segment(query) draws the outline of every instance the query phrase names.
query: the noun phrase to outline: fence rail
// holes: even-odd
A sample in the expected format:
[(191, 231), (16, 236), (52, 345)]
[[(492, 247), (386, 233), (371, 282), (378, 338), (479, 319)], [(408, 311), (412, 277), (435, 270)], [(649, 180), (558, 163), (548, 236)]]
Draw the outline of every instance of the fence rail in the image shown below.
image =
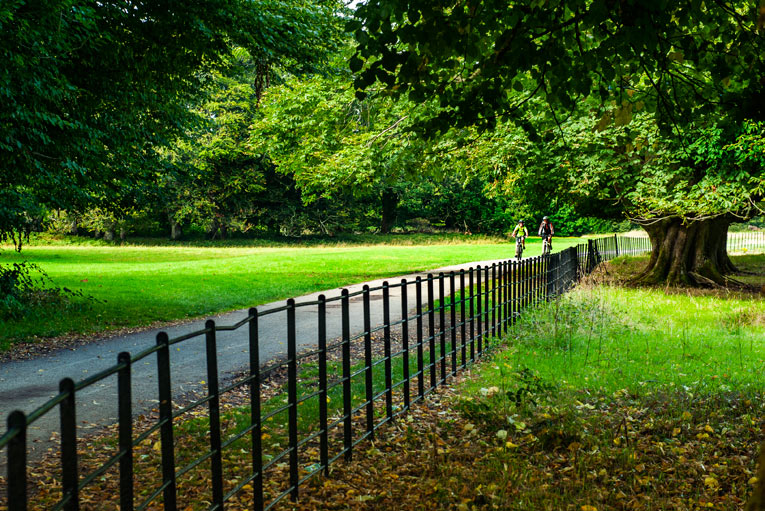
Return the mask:
[[(27, 432), (42, 416), (60, 411), (60, 497), (50, 509), (79, 510), (84, 496), (111, 471), (116, 471), (114, 493), (96, 493), (104, 500), (98, 508), (178, 510), (189, 503), (181, 502), (187, 475), (201, 470), (209, 482), (208, 509), (222, 509), (230, 499), (246, 494), (255, 510), (270, 509), (284, 497), (297, 498), (302, 485), (341, 458), (351, 460), (358, 443), (373, 438), (376, 431), (490, 349), (526, 308), (561, 295), (601, 262), (623, 254), (634, 254), (651, 250), (645, 238), (601, 238), (544, 257), (509, 260), (487, 266), (390, 283), (352, 293), (344, 289), (336, 295), (298, 303), (291, 299), (283, 306), (263, 312), (254, 307), (235, 325), (222, 326), (207, 320), (204, 329), (171, 339), (165, 332), (158, 333), (155, 346), (135, 354), (120, 352), (116, 365), (76, 383), (68, 377), (60, 382), (60, 394), (28, 415), (16, 410), (9, 415), (7, 432), (0, 438), (0, 450), (5, 450), (7, 469), (4, 491), (9, 511), (26, 511), (35, 495), (30, 490)], [(85, 466), (82, 451), (79, 455), (76, 412), (78, 392), (92, 385), (111, 384), (116, 377), (117, 424), (113, 452), (95, 466)], [(206, 394), (190, 403), (174, 403), (171, 384), (173, 346), (199, 339), (206, 343)], [(138, 432), (132, 395), (132, 367), (150, 357), (156, 357), (158, 410), (152, 425)], [(218, 367), (218, 332), (247, 328), (249, 338), (248, 369), (243, 376), (222, 387)], [(259, 317), (281, 313), (286, 323), (287, 359), (262, 368), (259, 353)], [(296, 314), (309, 307), (316, 307), (315, 348), (298, 353)], [(228, 426), (233, 420), (222, 412), (221, 398), (243, 390), (248, 400), (240, 412), (248, 418), (234, 431)], [(155, 438), (160, 465), (149, 488), (140, 472), (152, 470), (134, 455), (138, 447)], [(350, 335), (350, 304), (354, 299), (363, 302), (364, 329), (360, 334)], [(249, 472), (232, 478), (226, 472), (231, 456), (247, 451)], [(207, 443), (194, 459), (181, 459), (178, 443), (190, 439)], [(342, 326), (339, 340), (326, 336), (329, 310), (339, 308)], [(262, 382), (285, 367), (288, 376), (280, 392), (270, 394)], [(191, 413), (206, 408), (202, 431), (191, 436), (185, 427)], [(372, 306), (382, 307), (382, 323), (372, 325)], [(277, 436), (281, 442), (267, 440)]]

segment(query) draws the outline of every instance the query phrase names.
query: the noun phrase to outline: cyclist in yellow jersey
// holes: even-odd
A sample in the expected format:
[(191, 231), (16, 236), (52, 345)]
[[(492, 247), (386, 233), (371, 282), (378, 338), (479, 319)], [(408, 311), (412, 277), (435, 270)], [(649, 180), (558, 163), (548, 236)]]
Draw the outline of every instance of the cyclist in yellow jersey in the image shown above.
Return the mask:
[(510, 237), (516, 238), (518, 236), (523, 236), (523, 246), (525, 250), (525, 239), (528, 235), (528, 231), (524, 224), (524, 220), (519, 220), (518, 224), (515, 227)]

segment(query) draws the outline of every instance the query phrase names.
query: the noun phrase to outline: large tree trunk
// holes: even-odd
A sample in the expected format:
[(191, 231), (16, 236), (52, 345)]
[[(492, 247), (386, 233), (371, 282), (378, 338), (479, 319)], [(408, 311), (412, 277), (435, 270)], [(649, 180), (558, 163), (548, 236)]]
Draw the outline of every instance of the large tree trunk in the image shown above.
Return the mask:
[(388, 188), (383, 191), (381, 196), (382, 206), (382, 216), (380, 228), (381, 233), (385, 234), (390, 232), (395, 222), (396, 216), (396, 212), (400, 199), (399, 195), (392, 189)]
[(210, 225), (207, 230), (206, 234), (206, 238), (213, 241), (216, 237), (219, 229), (220, 224), (217, 217), (213, 217)]
[(77, 218), (76, 217), (71, 220), (71, 221), (68, 226), (67, 233), (71, 235), (78, 235), (79, 233), (79, 227)]
[(732, 220), (726, 217), (683, 223), (683, 218), (671, 217), (644, 226), (649, 235), (653, 248), (648, 267), (636, 280), (643, 283), (664, 283), (672, 285), (725, 285), (726, 281), (724, 275), (733, 272), (735, 268), (728, 256), (726, 247), (728, 228)]
[(170, 239), (174, 241), (180, 240), (183, 235), (182, 225), (173, 219), (170, 219)]
[(181, 224), (177, 222), (172, 212), (168, 211), (167, 216), (169, 222), (170, 228), (170, 239), (174, 241), (180, 240), (183, 236), (183, 232)]

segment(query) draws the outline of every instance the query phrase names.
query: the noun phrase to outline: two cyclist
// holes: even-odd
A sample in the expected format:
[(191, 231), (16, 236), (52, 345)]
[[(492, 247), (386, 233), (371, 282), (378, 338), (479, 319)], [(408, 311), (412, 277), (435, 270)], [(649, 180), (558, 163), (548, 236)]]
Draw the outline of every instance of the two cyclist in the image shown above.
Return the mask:
[[(544, 216), (538, 232), (543, 241), (543, 253), (549, 253), (552, 249), (551, 241), (554, 234), (554, 228), (548, 216)], [(528, 235), (528, 230), (525, 226), (523, 220), (520, 220), (512, 232), (511, 237), (515, 238), (517, 243), (516, 252), (516, 257), (520, 258), (523, 250), (525, 250), (525, 239)]]

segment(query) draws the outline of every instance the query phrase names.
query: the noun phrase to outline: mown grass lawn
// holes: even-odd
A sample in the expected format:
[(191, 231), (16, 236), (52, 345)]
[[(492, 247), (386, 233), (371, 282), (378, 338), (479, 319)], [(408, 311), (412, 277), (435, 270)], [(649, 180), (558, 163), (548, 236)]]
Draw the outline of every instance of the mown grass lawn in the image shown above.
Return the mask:
[[(347, 239), (331, 244), (294, 244), (277, 243), (273, 246), (262, 246), (262, 242), (231, 241), (219, 245), (203, 242), (175, 245), (155, 240), (142, 240), (123, 246), (88, 240), (73, 244), (71, 238), (38, 240), (17, 253), (7, 246), (0, 252), (0, 264), (25, 260), (39, 265), (52, 279), (55, 285), (81, 291), (95, 299), (82, 301), (62, 310), (34, 311), (22, 320), (0, 322), (0, 351), (8, 349), (14, 341), (71, 334), (86, 334), (204, 316), (373, 279), (382, 278), (459, 263), (512, 257), (513, 246), (510, 242), (499, 238), (452, 235), (381, 236), (374, 245), (371, 238)], [(540, 239), (529, 239), (527, 252), (529, 256), (541, 254)], [(555, 248), (559, 249), (578, 243), (579, 238), (559, 238)]]

